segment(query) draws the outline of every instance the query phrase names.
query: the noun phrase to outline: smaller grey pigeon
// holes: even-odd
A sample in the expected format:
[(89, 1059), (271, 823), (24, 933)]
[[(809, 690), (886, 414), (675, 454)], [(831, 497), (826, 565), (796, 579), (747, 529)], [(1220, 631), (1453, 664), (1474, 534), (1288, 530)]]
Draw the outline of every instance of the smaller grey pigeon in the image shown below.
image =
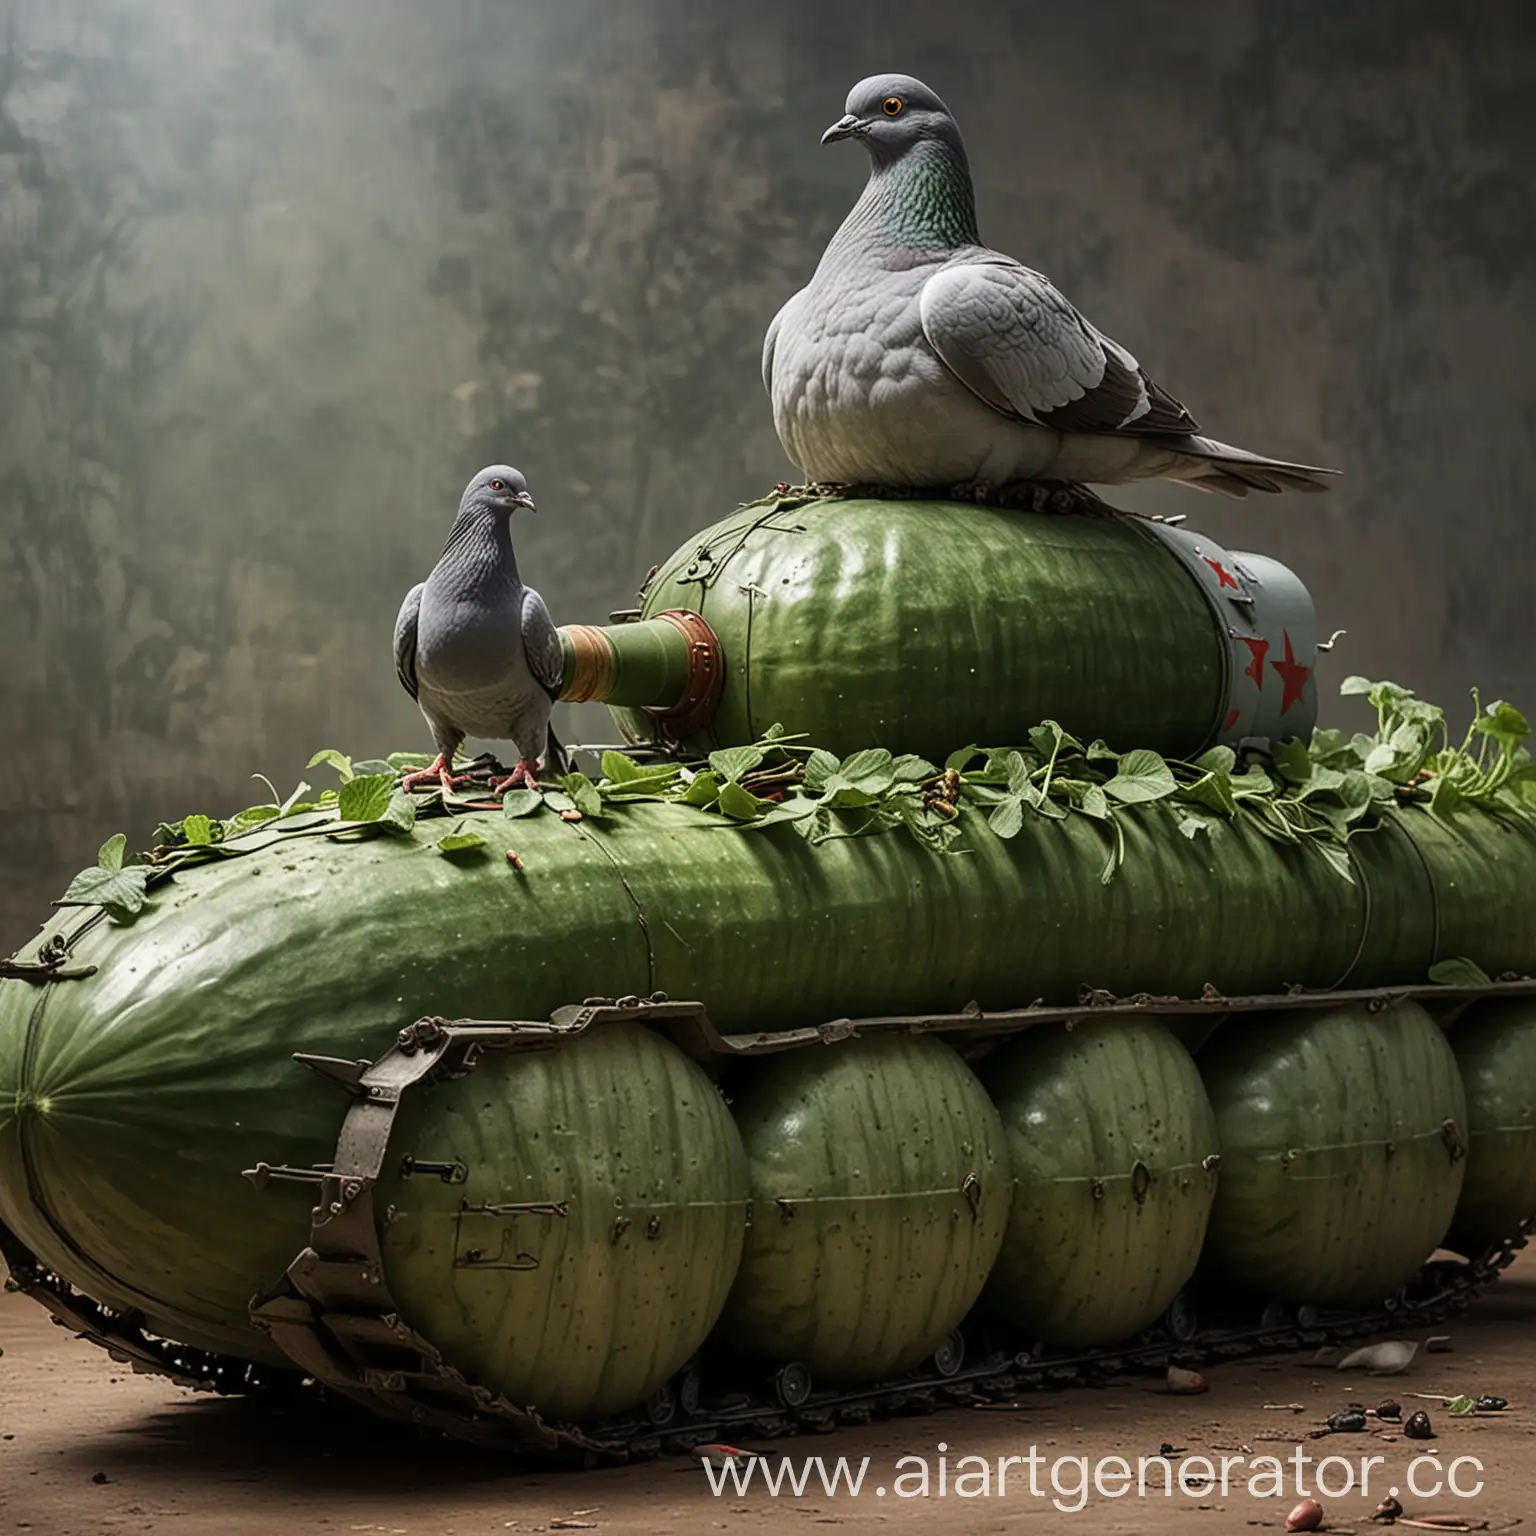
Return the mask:
[(565, 753), (550, 727), (552, 707), (562, 688), (563, 658), (559, 634), (540, 595), (521, 581), (511, 538), (510, 519), (516, 509), (536, 510), (522, 473), (508, 465), (494, 465), (480, 471), (467, 486), (440, 559), (426, 581), (412, 588), (402, 604), (393, 634), (398, 679), (417, 702), (430, 727), (438, 755), (431, 768), (405, 776), (401, 784), (409, 789), (436, 779), (447, 792), (470, 780), (452, 773), (453, 755), (466, 736), (514, 742), (520, 758), (514, 772), (491, 783), (493, 793), (536, 781), (539, 760), (548, 753), (553, 764), (563, 763)]
[(1053, 482), (1075, 485), (1166, 478), (1241, 498), (1250, 491), (1321, 490), (1334, 471), (1277, 461), (1204, 437), (1186, 407), (1149, 379), (1130, 352), (1091, 325), (1044, 276), (980, 243), (968, 162), (958, 126), (942, 100), (919, 80), (893, 73), (864, 79), (848, 96), (845, 115), (826, 130), (822, 143), (858, 140), (870, 154), (871, 173), (865, 190), (831, 241), (808, 285), (788, 300), (767, 330), (762, 371), (783, 449), (809, 480), (917, 489)]

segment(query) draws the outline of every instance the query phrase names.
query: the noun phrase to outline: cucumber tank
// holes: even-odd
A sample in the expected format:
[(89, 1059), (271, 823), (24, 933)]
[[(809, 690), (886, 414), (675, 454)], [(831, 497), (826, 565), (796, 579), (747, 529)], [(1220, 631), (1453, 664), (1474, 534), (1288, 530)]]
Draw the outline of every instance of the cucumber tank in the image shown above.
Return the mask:
[(1536, 819), (1523, 719), (1507, 704), (1482, 709), (1464, 742), (1404, 689), (1340, 680), (1376, 704), (1375, 733), (1315, 732), (1318, 632), (1305, 586), (1280, 564), (1147, 519), (1029, 514), (931, 502), (807, 501), (780, 496), (737, 510), (652, 573), (639, 611), (564, 630), (567, 698), (606, 700), (628, 748), (603, 752), (600, 771), (488, 802), (403, 793), (398, 768), (324, 753), (343, 781), (317, 800), (173, 822), (138, 860), (110, 841), (35, 941), (0, 968), (0, 1247), (16, 1285), (121, 1360), (220, 1391), (280, 1391), (309, 1380), (391, 1417), (499, 1448), (615, 1459), (1239, 1352), (1309, 1346), (1444, 1316), (1509, 1263), (1536, 1208)]

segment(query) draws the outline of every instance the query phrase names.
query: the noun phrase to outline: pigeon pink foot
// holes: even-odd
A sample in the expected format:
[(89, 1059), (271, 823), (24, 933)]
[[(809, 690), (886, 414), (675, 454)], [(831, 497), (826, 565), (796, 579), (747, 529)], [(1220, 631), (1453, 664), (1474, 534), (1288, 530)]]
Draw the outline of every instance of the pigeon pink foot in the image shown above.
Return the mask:
[(525, 759), (520, 761), (512, 773), (500, 779), (493, 779), (490, 786), (492, 794), (501, 794), (511, 789), (519, 787), (537, 788), (538, 763), (534, 760)]
[(405, 775), (401, 781), (401, 788), (410, 791), (435, 780), (446, 794), (458, 787), (472, 783), (471, 775), (453, 775), (451, 766), (445, 754), (440, 753), (428, 768)]

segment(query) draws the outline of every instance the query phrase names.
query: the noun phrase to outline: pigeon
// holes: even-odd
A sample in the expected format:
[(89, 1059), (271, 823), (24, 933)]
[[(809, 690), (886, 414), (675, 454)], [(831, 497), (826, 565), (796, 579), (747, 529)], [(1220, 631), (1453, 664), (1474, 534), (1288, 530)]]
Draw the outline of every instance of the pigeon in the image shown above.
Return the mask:
[(761, 368), (783, 449), (810, 481), (910, 489), (1003, 487), (1033, 481), (1075, 486), (1165, 478), (1238, 498), (1253, 491), (1321, 491), (1334, 470), (1281, 462), (1204, 437), (1186, 407), (1148, 377), (1129, 351), (1093, 326), (1042, 274), (980, 244), (968, 160), (957, 124), (940, 97), (915, 78), (889, 73), (860, 81), (821, 143), (861, 140), (873, 163), (865, 190), (829, 244), (809, 284), (789, 299), (767, 328)]
[(438, 756), (430, 767), (401, 780), (407, 790), (436, 780), (447, 793), (470, 780), (452, 773), (453, 755), (466, 736), (513, 740), (520, 758), (514, 772), (491, 782), (492, 793), (537, 782), (538, 760), (547, 754), (558, 765), (566, 755), (550, 726), (552, 707), (562, 688), (563, 658), (559, 634), (540, 595), (521, 581), (511, 538), (510, 517), (516, 509), (536, 510), (523, 474), (508, 465), (494, 465), (481, 470), (468, 484), (440, 559), (426, 581), (411, 588), (401, 607), (394, 630), (394, 653), (399, 681), (417, 702), (431, 730)]

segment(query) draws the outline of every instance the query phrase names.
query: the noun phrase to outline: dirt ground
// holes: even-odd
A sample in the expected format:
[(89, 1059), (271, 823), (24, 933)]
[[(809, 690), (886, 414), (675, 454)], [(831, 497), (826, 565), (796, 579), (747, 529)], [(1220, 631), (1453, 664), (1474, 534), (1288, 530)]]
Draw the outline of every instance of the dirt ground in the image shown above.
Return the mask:
[[(1536, 1512), (1536, 1257), (1517, 1264), (1470, 1313), (1439, 1328), (1453, 1339), (1451, 1353), (1419, 1354), (1408, 1374), (1380, 1381), (1304, 1360), (1243, 1361), (1212, 1367), (1208, 1395), (1174, 1398), (1146, 1378), (1129, 1377), (1101, 1390), (1032, 1395), (1010, 1409), (963, 1409), (761, 1447), (775, 1468), (781, 1455), (821, 1457), (829, 1476), (837, 1458), (870, 1458), (859, 1495), (827, 1496), (815, 1472), (801, 1497), (784, 1485), (776, 1498), (754, 1479), (746, 1491), (713, 1495), (702, 1463), (682, 1457), (589, 1473), (518, 1473), (477, 1452), (408, 1440), (385, 1426), (351, 1421), (333, 1427), (191, 1392), (116, 1368), (101, 1352), (57, 1329), (36, 1305), (18, 1296), (0, 1296), (0, 1527), (48, 1536), (117, 1530), (239, 1535), (288, 1531), (409, 1536), (572, 1530), (699, 1533), (736, 1529), (765, 1532), (827, 1525), (972, 1533), (1019, 1529), (1098, 1533), (1278, 1531), (1295, 1501), (1297, 1472), (1310, 1492), (1322, 1456), (1346, 1457), (1321, 1469), (1324, 1483), (1336, 1489), (1371, 1456), (1369, 1495), (1322, 1496), (1330, 1531), (1376, 1532), (1366, 1516), (1395, 1487), (1409, 1514), (1460, 1514), (1474, 1527), (1503, 1530)], [(1325, 1415), (1353, 1401), (1375, 1404), (1387, 1395), (1429, 1411), (1439, 1438), (1424, 1443), (1381, 1432), (1306, 1438)], [(1506, 1413), (1457, 1420), (1415, 1393), (1495, 1393), (1510, 1399)], [(1165, 1492), (1164, 1474), (1152, 1462), (1144, 1496), (1136, 1488), (1137, 1457), (1155, 1457), (1165, 1441), (1179, 1448), (1189, 1491)], [(1201, 1491), (1198, 1456), (1229, 1461), (1227, 1486)], [(1029, 1456), (1032, 1446), (1040, 1461), (1011, 1463), (999, 1495), (998, 1458)], [(1455, 1462), (1455, 1483), (1476, 1497), (1434, 1490)], [(1260, 1457), (1283, 1458), (1284, 1492), (1275, 1497), (1277, 1474)], [(922, 1496), (919, 1462), (897, 1463), (902, 1456), (927, 1457), (928, 1493)], [(1422, 1496), (1408, 1486), (1409, 1462), (1428, 1453), (1413, 1472)]]

